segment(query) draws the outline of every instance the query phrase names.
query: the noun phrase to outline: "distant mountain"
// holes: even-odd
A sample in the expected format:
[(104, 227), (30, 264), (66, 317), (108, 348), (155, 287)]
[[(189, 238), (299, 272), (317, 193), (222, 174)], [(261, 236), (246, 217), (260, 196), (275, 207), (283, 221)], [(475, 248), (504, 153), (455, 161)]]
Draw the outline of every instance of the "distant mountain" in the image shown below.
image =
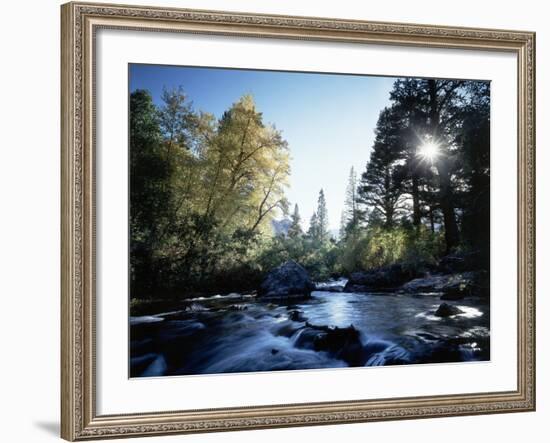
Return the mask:
[(289, 219), (284, 219), (280, 220), (272, 220), (272, 222), (271, 222), (274, 235), (285, 235), (285, 237), (288, 233), (288, 230), (291, 224), (291, 220)]

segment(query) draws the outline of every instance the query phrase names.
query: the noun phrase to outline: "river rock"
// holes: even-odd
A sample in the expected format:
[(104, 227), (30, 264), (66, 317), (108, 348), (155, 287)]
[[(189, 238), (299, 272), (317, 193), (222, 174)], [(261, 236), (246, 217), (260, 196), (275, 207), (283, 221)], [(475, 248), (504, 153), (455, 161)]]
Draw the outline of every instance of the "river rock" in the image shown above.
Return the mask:
[(344, 289), (345, 292), (361, 292), (394, 289), (417, 276), (412, 271), (405, 269), (401, 264), (394, 264), (394, 265), (377, 268), (369, 271), (352, 273)]
[(300, 265), (293, 261), (288, 261), (268, 273), (259, 290), (259, 297), (266, 299), (272, 299), (277, 298), (284, 299), (307, 298), (315, 288), (314, 284), (311, 280), (306, 270)]
[(435, 313), (434, 315), (435, 315), (439, 317), (447, 317), (463, 313), (463, 311), (457, 307), (453, 305), (450, 305), (446, 303), (442, 303), (438, 308)]
[(351, 366), (362, 366), (366, 359), (359, 332), (352, 324), (348, 327), (344, 328), (320, 325), (314, 325), (307, 322), (305, 327), (299, 330), (295, 344), (298, 347), (326, 352), (346, 362)]
[(488, 291), (488, 279), (485, 271), (475, 272), (468, 272), (444, 275), (430, 275), (425, 277), (413, 279), (405, 284), (400, 288), (400, 292), (411, 293), (441, 293), (441, 300), (460, 300), (467, 296), (475, 294), (482, 295)]
[(414, 279), (406, 283), (400, 288), (400, 292), (411, 293), (417, 293), (422, 292), (426, 293), (435, 292), (442, 292), (444, 287), (448, 282), (450, 276), (442, 275), (434, 275), (436, 276), (431, 276), (419, 278)]
[(315, 283), (316, 288), (315, 289), (316, 291), (331, 292), (339, 293), (344, 291), (344, 288), (348, 281), (349, 280), (344, 278), (340, 278), (336, 280), (332, 279), (328, 281)]
[(305, 322), (307, 319), (304, 315), (302, 311), (298, 310), (291, 310), (290, 312), (289, 310), (288, 316), (290, 320), (298, 322)]

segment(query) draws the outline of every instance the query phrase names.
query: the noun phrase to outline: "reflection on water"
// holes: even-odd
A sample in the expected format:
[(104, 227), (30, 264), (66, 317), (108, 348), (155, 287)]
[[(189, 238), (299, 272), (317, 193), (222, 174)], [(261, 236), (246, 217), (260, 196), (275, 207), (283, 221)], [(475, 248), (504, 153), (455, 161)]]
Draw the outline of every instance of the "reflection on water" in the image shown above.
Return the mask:
[[(351, 364), (373, 366), (380, 365), (455, 362), (489, 359), (489, 305), (479, 299), (465, 299), (455, 304), (462, 312), (449, 317), (439, 317), (434, 314), (441, 302), (436, 295), (367, 294), (339, 293), (316, 291), (309, 300), (289, 306), (278, 306), (233, 294), (229, 297), (214, 297), (194, 302), (201, 303), (190, 311), (180, 311), (131, 319), (131, 376), (150, 376), (345, 367)], [(345, 328), (343, 337), (333, 333), (332, 327)], [(358, 339), (354, 341), (354, 330), (358, 331)]]

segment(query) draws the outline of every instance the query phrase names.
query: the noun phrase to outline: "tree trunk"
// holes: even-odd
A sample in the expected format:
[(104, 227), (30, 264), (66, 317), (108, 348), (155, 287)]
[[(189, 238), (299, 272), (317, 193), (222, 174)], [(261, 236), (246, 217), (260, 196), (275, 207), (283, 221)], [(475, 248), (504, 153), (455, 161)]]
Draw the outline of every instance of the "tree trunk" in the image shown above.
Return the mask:
[[(450, 176), (449, 165), (450, 160), (443, 150), (443, 154), (436, 164), (438, 172), (440, 189), (439, 196), (439, 203), (443, 213), (443, 218), (445, 231), (446, 251), (448, 254), (459, 242), (459, 236), (457, 223), (455, 217)], [(430, 113), (429, 111), (430, 125), (433, 139), (438, 140), (441, 132), (440, 124), (440, 112), (438, 100), (436, 81), (432, 79), (428, 81), (428, 87), (430, 102)]]
[(412, 189), (413, 211), (413, 225), (418, 228), (421, 224), (421, 216), (420, 205), (418, 175), (417, 177), (415, 173), (412, 178)]
[(384, 225), (387, 229), (393, 227), (394, 221), (394, 209), (393, 205), (391, 201), (386, 201), (384, 205), (384, 214), (385, 218)]
[(440, 206), (442, 210), (445, 230), (446, 252), (450, 253), (452, 249), (458, 245), (459, 241), (459, 234), (454, 209), (450, 179), (450, 175), (447, 168), (439, 164), (438, 169), (440, 180), (440, 190), (439, 194), (440, 200)]

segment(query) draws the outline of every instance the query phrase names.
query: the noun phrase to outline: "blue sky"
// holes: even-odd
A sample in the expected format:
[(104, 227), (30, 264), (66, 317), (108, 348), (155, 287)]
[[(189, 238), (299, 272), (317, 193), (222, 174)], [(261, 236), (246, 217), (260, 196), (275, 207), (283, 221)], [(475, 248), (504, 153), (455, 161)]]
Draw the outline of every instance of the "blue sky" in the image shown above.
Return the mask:
[(350, 168), (354, 166), (359, 176), (364, 169), (373, 143), (375, 126), (379, 113), (389, 102), (389, 92), (396, 78), (333, 74), (302, 73), (249, 70), (131, 64), (130, 69), (130, 91), (137, 89), (146, 89), (150, 91), (156, 104), (161, 104), (160, 96), (164, 87), (171, 88), (181, 85), (193, 104), (194, 109), (209, 112), (218, 117), (244, 94), (253, 95), (259, 111), (263, 113), (264, 122), (274, 124), (289, 144), (291, 156), (291, 169), (290, 186), (286, 194), (292, 205), (298, 203), (305, 230), (316, 206), (319, 190), (323, 187), (326, 197), (331, 229), (338, 229)]

